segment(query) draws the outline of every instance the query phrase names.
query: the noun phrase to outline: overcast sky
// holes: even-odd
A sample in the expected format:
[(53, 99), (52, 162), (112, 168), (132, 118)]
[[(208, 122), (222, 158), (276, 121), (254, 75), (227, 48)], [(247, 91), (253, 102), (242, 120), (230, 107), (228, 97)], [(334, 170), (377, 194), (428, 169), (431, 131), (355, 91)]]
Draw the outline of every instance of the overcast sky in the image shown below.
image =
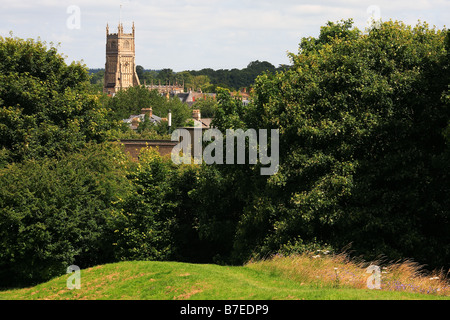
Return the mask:
[(287, 52), (297, 53), (301, 37), (317, 36), (321, 27), (329, 21), (353, 18), (357, 27), (364, 30), (371, 15), (386, 21), (392, 19), (415, 25), (419, 19), (439, 28), (449, 27), (450, 17), (450, 0), (389, 0), (309, 1), (287, 0), (270, 1), (266, 0), (152, 0), (148, 1), (134, 0), (70, 0), (66, 1), (46, 0), (33, 1), (25, 0), (0, 0), (0, 36), (9, 36), (9, 32), (20, 38), (38, 38), (49, 43), (60, 43), (59, 52), (67, 56), (67, 62), (82, 60), (89, 68), (104, 68), (105, 60), (106, 23), (110, 25), (110, 32), (117, 32), (117, 26), (121, 18), (125, 32), (130, 32), (133, 20), (136, 28), (136, 63), (147, 69), (171, 68), (175, 71), (198, 70), (205, 68), (222, 69), (243, 68), (253, 60), (268, 61), (276, 66), (289, 63)]

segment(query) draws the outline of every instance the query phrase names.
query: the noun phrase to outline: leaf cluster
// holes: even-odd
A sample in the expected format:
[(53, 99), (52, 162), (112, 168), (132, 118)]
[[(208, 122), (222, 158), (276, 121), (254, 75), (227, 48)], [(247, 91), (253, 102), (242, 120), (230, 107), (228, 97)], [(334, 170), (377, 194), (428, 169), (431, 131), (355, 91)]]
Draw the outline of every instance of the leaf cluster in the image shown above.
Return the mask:
[(88, 141), (95, 141), (100, 142), (106, 140), (106, 133), (113, 125), (107, 118), (108, 111), (99, 105), (98, 98), (89, 91), (89, 77), (86, 67), (77, 62), (66, 65), (63, 58), (54, 47), (47, 48), (46, 44), (40, 41), (28, 40), (10, 37), (4, 38), (0, 36), (0, 147), (4, 161), (16, 161), (45, 156), (54, 156), (62, 152), (78, 150)]

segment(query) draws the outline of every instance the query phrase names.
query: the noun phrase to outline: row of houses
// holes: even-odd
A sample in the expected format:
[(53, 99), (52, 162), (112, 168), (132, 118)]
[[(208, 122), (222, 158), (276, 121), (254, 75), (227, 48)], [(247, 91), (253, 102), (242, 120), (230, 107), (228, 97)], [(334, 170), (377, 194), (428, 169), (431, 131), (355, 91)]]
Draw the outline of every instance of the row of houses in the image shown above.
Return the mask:
[[(181, 92), (179, 87), (175, 85), (166, 85), (162, 86), (160, 85), (154, 86), (146, 86), (151, 90), (157, 90), (162, 94), (168, 96), (166, 97), (176, 96), (184, 103), (185, 103), (191, 107), (194, 106), (195, 102), (200, 100), (209, 98), (216, 99), (216, 93), (204, 93), (200, 91), (194, 91), (190, 90), (187, 92)], [(146, 114), (152, 124), (158, 124), (162, 121), (168, 121), (168, 118), (162, 118), (153, 114), (152, 108), (142, 108), (140, 114), (132, 115), (128, 118), (123, 120), (123, 122), (129, 125), (132, 130), (136, 130), (145, 119)], [(195, 127), (210, 128), (212, 118), (202, 118), (201, 113), (199, 109), (193, 109), (192, 114), (192, 118)], [(232, 92), (232, 96), (238, 97), (242, 100), (243, 104), (249, 104), (250, 96), (245, 89), (240, 92)]]
[[(200, 90), (198, 91), (194, 91), (190, 89), (186, 92), (183, 87), (176, 84), (169, 85), (145, 85), (150, 90), (157, 90), (160, 94), (164, 95), (168, 98), (176, 96), (183, 102), (191, 106), (197, 101), (209, 98), (216, 99), (216, 93), (204, 93)], [(235, 91), (231, 92), (232, 96), (238, 97), (242, 100), (243, 104), (248, 104), (250, 100), (250, 95), (245, 88), (240, 91)]]
[[(150, 122), (156, 125), (164, 121), (168, 121), (168, 118), (162, 118), (153, 114), (152, 108), (142, 108), (141, 113), (136, 115), (131, 115), (129, 118), (121, 120), (125, 123), (129, 125), (132, 130), (137, 130), (140, 124), (145, 121), (145, 116), (148, 116)], [(201, 113), (199, 109), (193, 109), (192, 114), (192, 119), (194, 123), (194, 127), (209, 128), (211, 127), (212, 118), (201, 118)]]
[[(216, 94), (212, 93), (192, 92), (194, 91), (182, 92), (168, 91), (160, 92), (169, 89), (167, 86), (159, 86), (160, 93), (166, 95), (176, 95), (184, 103), (194, 108), (192, 111), (192, 118), (195, 128), (200, 128), (204, 130), (211, 128), (212, 118), (202, 118), (200, 110), (195, 108), (195, 102), (208, 97), (216, 99)], [(157, 148), (160, 154), (164, 156), (170, 154), (173, 147), (178, 143), (170, 140), (121, 140), (120, 142), (124, 145), (125, 151), (129, 153), (137, 162), (141, 148)], [(132, 115), (128, 118), (123, 120), (123, 122), (129, 125), (132, 130), (137, 130), (140, 124), (144, 122), (146, 115), (152, 124), (156, 125), (164, 121), (168, 121), (167, 117), (166, 119), (153, 114), (153, 109), (151, 108), (142, 108), (140, 114)], [(248, 103), (250, 96), (244, 91), (231, 93), (231, 95), (241, 97), (243, 104)]]

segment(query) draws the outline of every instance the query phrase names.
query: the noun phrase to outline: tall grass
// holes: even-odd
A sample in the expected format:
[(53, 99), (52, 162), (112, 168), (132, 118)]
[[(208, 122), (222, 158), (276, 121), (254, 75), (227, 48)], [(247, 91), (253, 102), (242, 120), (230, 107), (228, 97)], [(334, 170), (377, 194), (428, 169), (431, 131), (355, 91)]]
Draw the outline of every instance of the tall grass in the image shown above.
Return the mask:
[(348, 254), (331, 254), (326, 251), (316, 250), (318, 251), (286, 256), (278, 254), (264, 260), (247, 262), (247, 266), (256, 270), (266, 271), (286, 277), (301, 284), (315, 285), (319, 287), (351, 288), (368, 289), (368, 283), (373, 284), (369, 278), (372, 274), (368, 272), (368, 266), (380, 266), (380, 287), (373, 290), (396, 291), (450, 296), (450, 284), (447, 273), (442, 270), (428, 272), (420, 265), (410, 260), (399, 261), (387, 263), (382, 261), (367, 262), (349, 258)]

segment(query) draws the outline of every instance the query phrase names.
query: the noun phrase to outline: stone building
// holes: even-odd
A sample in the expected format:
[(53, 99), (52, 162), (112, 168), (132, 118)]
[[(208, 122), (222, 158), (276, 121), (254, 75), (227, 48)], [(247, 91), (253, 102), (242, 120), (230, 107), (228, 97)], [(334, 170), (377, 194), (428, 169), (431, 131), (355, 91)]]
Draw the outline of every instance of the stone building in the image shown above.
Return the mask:
[(153, 82), (149, 85), (148, 86), (144, 80), (145, 87), (150, 90), (157, 90), (160, 94), (173, 96), (173, 95), (178, 94), (184, 92), (184, 83), (182, 84), (175, 83), (162, 85), (160, 82), (158, 84), (154, 84)]
[(106, 61), (105, 65), (104, 92), (105, 93), (113, 95), (120, 90), (133, 86), (136, 86), (140, 85), (139, 79), (136, 72), (135, 53), (135, 30), (134, 23), (133, 21), (132, 33), (124, 33), (122, 23), (118, 24), (118, 33), (109, 33), (109, 26), (106, 27)]
[(132, 115), (127, 119), (123, 119), (122, 121), (127, 124), (129, 125), (129, 126), (132, 130), (136, 130), (139, 126), (140, 123), (144, 122), (146, 114), (148, 117), (150, 122), (155, 125), (160, 123), (163, 120), (167, 121), (167, 119), (163, 119), (153, 114), (152, 108), (142, 108), (140, 114), (138, 115)]

